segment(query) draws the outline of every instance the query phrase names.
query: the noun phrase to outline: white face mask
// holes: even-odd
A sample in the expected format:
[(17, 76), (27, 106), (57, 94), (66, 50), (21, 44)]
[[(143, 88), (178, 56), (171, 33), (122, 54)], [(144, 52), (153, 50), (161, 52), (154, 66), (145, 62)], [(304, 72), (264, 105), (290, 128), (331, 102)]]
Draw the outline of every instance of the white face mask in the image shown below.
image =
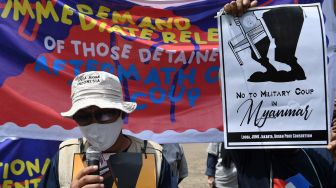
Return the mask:
[(79, 126), (79, 128), (82, 133), (87, 139), (90, 144), (95, 147), (100, 151), (104, 151), (110, 148), (116, 141), (121, 131), (123, 123), (121, 116), (115, 121), (116, 122), (105, 124), (101, 124), (95, 123), (85, 126)]

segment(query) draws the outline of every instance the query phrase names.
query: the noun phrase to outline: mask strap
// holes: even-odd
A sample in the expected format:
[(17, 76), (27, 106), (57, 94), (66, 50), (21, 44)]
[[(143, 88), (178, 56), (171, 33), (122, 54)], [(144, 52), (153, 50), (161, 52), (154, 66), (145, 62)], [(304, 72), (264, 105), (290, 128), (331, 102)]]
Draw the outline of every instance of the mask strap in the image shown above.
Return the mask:
[(147, 159), (147, 157), (146, 150), (148, 141), (146, 140), (144, 140), (144, 147), (141, 148), (142, 153), (145, 154), (145, 159)]
[[(80, 153), (84, 153), (84, 147), (85, 147), (83, 142), (83, 138), (78, 138), (78, 140), (80, 148)], [(87, 155), (83, 154), (82, 157), (83, 162), (85, 159), (86, 161), (86, 157), (85, 156)]]

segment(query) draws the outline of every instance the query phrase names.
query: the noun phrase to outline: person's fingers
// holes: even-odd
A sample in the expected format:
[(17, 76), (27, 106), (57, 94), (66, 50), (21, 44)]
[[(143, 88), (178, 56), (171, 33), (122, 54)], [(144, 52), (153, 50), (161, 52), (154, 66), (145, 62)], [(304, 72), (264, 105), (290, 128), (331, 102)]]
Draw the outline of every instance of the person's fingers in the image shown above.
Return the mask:
[(242, 0), (236, 0), (237, 10), (237, 15), (240, 16), (244, 13), (243, 4)]
[(225, 12), (234, 16), (240, 16), (246, 12), (248, 8), (253, 7), (255, 7), (257, 4), (257, 0), (252, 0), (254, 1), (248, 0), (234, 0), (229, 3), (225, 4), (224, 7)]
[(231, 7), (231, 14), (235, 16), (237, 16), (238, 11), (237, 10), (237, 5), (236, 1), (233, 1), (230, 3)]
[(247, 12), (246, 11), (250, 6), (250, 0), (243, 0), (242, 7), (243, 5), (243, 12)]
[(104, 182), (103, 181), (103, 177), (102, 177), (98, 175), (88, 175), (90, 174), (97, 171), (98, 170), (98, 166), (94, 165), (96, 166), (90, 166), (85, 168), (81, 170), (80, 170), (75, 179), (77, 181), (73, 184), (77, 185), (74, 187), (82, 187), (86, 186), (93, 183), (94, 187), (101, 187), (100, 183)]
[(77, 180), (81, 179), (83, 176), (88, 175), (91, 173), (96, 172), (98, 170), (98, 166), (94, 165), (96, 166), (90, 166), (83, 169), (79, 171), (79, 172), (76, 177)]
[(259, 1), (255, 0), (251, 2), (250, 7), (256, 7), (258, 2)]
[(224, 11), (229, 14), (232, 14), (232, 8), (230, 4), (229, 3), (224, 6)]
[(85, 175), (87, 176), (83, 176), (79, 181), (79, 186), (81, 187), (90, 188), (87, 186), (93, 185), (93, 187), (100, 187), (100, 186), (103, 182), (103, 177), (102, 177), (98, 175)]
[(104, 184), (88, 184), (90, 185), (86, 185), (83, 187), (81, 188), (104, 188)]
[(250, 2), (250, 0), (243, 0), (243, 6), (249, 6)]
[(333, 130), (331, 133), (331, 141), (335, 141), (336, 139), (336, 134)]
[(336, 141), (334, 141), (330, 143), (329, 144), (327, 147), (327, 148), (331, 153), (333, 157), (334, 160), (336, 160)]
[(336, 129), (332, 128), (331, 135), (332, 139), (336, 139)]
[(214, 186), (214, 177), (210, 176), (208, 176), (208, 186), (211, 188), (215, 187)]
[(336, 151), (336, 140), (331, 139), (333, 140), (328, 144), (327, 149), (331, 151)]

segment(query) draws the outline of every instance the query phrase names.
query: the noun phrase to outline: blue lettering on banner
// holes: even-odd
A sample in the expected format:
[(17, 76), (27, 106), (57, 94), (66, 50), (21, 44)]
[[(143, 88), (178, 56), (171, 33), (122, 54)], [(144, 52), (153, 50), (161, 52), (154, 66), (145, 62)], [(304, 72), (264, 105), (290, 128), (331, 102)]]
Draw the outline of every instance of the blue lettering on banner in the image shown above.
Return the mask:
[(49, 74), (51, 74), (51, 72), (49, 68), (45, 57), (44, 56), (40, 56), (36, 61), (34, 69), (35, 72), (41, 72), (39, 71), (43, 70)]
[(95, 60), (88, 60), (88, 62), (86, 68), (86, 72), (91, 71), (96, 71), (97, 69), (98, 62)]
[(114, 68), (112, 64), (108, 63), (102, 63), (101, 68), (102, 71), (108, 72), (112, 74), (114, 74), (115, 69)]
[[(174, 104), (182, 101), (184, 95), (186, 96), (188, 103), (191, 107), (195, 106), (201, 94), (200, 88), (192, 87), (196, 82), (197, 70), (195, 67), (190, 68), (187, 73), (183, 68), (178, 70), (173, 67), (152, 67), (146, 76), (142, 78), (139, 73), (135, 65), (131, 63), (127, 69), (120, 64), (115, 64), (107, 62), (102, 63), (92, 59), (86, 61), (80, 60), (63, 60), (57, 59), (52, 63), (48, 63), (46, 58), (42, 55), (37, 60), (34, 68), (35, 72), (44, 72), (58, 76), (60, 71), (64, 70), (66, 66), (70, 66), (74, 70), (73, 75), (75, 76), (79, 74), (84, 70), (87, 71), (102, 70), (114, 74), (118, 73), (118, 76), (121, 82), (128, 80), (143, 81), (144, 85), (154, 84), (149, 88), (148, 93), (144, 92), (134, 92), (128, 95), (130, 101), (136, 102), (138, 103), (137, 110), (143, 110), (147, 108), (147, 104), (141, 104), (140, 100), (146, 98), (155, 104), (161, 104), (168, 100), (170, 103)], [(204, 77), (206, 83), (215, 84), (218, 82), (218, 74), (219, 66), (210, 66), (206, 71)], [(162, 86), (164, 85), (162, 84), (170, 86), (167, 88)], [(192, 85), (187, 87), (185, 83)], [(175, 77), (176, 81), (173, 80)]]
[(156, 84), (157, 86), (161, 85), (160, 82), (159, 74), (157, 70), (158, 69), (154, 69), (155, 68), (151, 69), (151, 70), (146, 78), (145, 77), (144, 84), (148, 84), (152, 82)]
[(59, 75), (59, 71), (60, 71), (64, 70), (66, 63), (66, 61), (62, 60), (58, 60), (58, 59), (54, 61), (54, 67), (53, 71), (54, 69), (54, 74), (58, 76)]
[(218, 82), (219, 77), (218, 79), (219, 66), (213, 66), (211, 67), (206, 71), (205, 75), (205, 79), (207, 83), (214, 83)]
[[(139, 92), (134, 93), (132, 96), (131, 94), (130, 100), (131, 98), (131, 102), (136, 102), (136, 99), (139, 97), (147, 97), (147, 94)], [(137, 103), (137, 110), (144, 110), (147, 106), (148, 105), (144, 104)]]
[(123, 79), (138, 80), (140, 80), (141, 79), (137, 70), (134, 64), (131, 64), (127, 72), (119, 63), (118, 68), (118, 76), (120, 80), (120, 82), (123, 82)]
[(71, 60), (70, 59), (69, 64), (73, 66), (74, 70), (74, 75), (76, 76), (80, 74), (80, 68), (83, 64), (83, 61), (81, 60)]
[(165, 77), (164, 78), (164, 83), (166, 84), (170, 84), (170, 80), (171, 76), (175, 71), (176, 73), (176, 69), (172, 67), (164, 67), (159, 69), (161, 70), (159, 71), (164, 72)]
[(178, 75), (178, 84), (181, 85), (183, 84), (184, 80), (187, 80), (185, 79), (189, 80), (190, 84), (195, 84), (196, 69), (194, 67), (190, 69), (190, 73), (189, 74), (185, 74), (183, 70), (179, 70)]

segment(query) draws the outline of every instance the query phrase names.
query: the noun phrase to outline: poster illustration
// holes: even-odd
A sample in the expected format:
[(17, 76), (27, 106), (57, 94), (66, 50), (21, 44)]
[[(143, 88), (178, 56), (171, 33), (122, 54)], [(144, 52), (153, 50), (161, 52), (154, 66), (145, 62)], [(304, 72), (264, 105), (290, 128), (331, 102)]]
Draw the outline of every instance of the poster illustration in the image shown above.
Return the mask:
[(320, 4), (307, 4), (303, 5), (285, 5), (254, 9), (240, 17), (234, 17), (227, 15), (219, 16), (219, 24), (221, 37), (222, 59), (221, 70), (223, 107), (224, 115), (224, 137), (227, 148), (263, 148), (286, 147), (316, 147), (326, 145), (328, 141), (328, 126), (327, 85), (325, 34)]

